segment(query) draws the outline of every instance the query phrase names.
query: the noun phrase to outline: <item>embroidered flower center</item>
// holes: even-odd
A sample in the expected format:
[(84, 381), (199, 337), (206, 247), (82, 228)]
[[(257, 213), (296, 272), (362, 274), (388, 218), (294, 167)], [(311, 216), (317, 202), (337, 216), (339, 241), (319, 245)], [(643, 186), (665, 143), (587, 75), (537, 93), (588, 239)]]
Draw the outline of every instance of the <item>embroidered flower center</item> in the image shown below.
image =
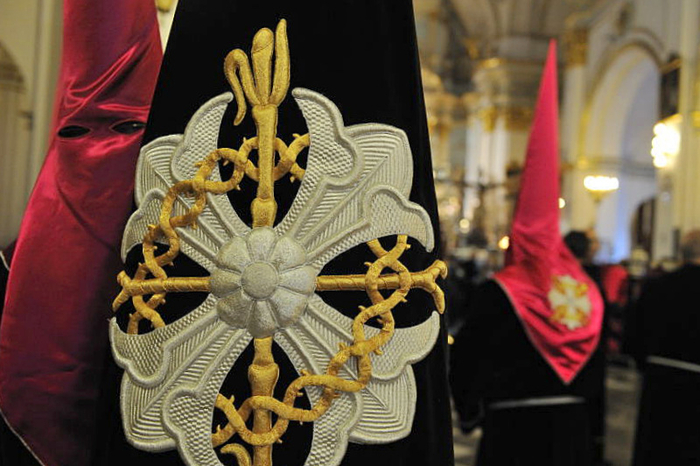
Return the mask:
[(244, 271), (241, 277), (241, 283), (244, 291), (254, 298), (261, 299), (269, 297), (275, 290), (279, 283), (279, 276), (276, 268), (268, 263), (264, 262), (257, 262), (249, 265)]
[(272, 335), (278, 330), (292, 325), (305, 311), (309, 299), (315, 291), (317, 270), (306, 264), (307, 254), (299, 243), (286, 236), (278, 237), (272, 228), (254, 228), (246, 237), (234, 237), (221, 248), (216, 257), (217, 269), (211, 273), (211, 292), (220, 299), (217, 305), (217, 311), (220, 318), (234, 328), (246, 328), (254, 338), (264, 338)]

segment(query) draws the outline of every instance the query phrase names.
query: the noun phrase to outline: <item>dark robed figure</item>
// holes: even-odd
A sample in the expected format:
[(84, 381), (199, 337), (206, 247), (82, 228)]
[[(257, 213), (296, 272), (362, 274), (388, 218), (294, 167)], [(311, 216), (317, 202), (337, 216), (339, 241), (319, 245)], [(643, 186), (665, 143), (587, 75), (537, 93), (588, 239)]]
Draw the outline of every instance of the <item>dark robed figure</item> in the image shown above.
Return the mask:
[(455, 403), (464, 431), (480, 425), (484, 429), (477, 460), (478, 466), (530, 465), (573, 466), (592, 464), (587, 399), (600, 390), (595, 367), (604, 363), (597, 354), (603, 311), (602, 299), (595, 285), (563, 242), (559, 232), (558, 198), (559, 194), (556, 58), (555, 44), (551, 44), (541, 83), (510, 239), (505, 268), (478, 289), (468, 309), (466, 320), (452, 347), (451, 381)]
[(681, 248), (684, 263), (680, 269), (650, 280), (644, 284), (641, 294), (632, 313), (627, 332), (629, 349), (643, 375), (642, 390), (639, 407), (633, 465), (640, 466), (663, 464), (688, 465), (700, 464), (700, 430), (697, 420), (700, 415), (700, 406), (697, 401), (697, 395), (700, 390), (700, 350), (698, 344), (698, 330), (700, 326), (700, 315), (695, 308), (700, 299), (700, 230), (688, 232), (682, 239)]

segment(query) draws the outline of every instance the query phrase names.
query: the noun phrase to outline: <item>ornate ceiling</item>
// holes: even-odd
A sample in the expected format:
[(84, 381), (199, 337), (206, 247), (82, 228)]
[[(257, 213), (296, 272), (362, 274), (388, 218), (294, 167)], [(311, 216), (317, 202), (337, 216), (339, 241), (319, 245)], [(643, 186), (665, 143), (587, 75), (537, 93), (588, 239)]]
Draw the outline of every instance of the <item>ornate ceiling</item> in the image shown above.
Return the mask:
[(416, 0), (414, 4), (416, 15), (422, 63), (442, 79), (447, 90), (459, 94), (472, 89), (471, 77), (474, 67), (482, 60), (496, 57), (515, 60), (542, 60), (549, 38), (561, 36), (567, 17), (587, 9), (604, 0)]

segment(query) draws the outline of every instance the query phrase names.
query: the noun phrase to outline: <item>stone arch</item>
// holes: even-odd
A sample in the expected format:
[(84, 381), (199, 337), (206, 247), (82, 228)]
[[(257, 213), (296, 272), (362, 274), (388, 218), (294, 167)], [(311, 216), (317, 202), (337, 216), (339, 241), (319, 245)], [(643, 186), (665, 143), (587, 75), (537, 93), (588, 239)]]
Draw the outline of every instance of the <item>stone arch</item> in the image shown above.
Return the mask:
[[(660, 76), (660, 63), (648, 49), (637, 44), (627, 44), (607, 54), (608, 58), (603, 60), (604, 68), (601, 68), (588, 96), (581, 129), (583, 147), (580, 156), (587, 157), (613, 152), (618, 144), (631, 109), (635, 104), (635, 97), (640, 97), (645, 101), (658, 101), (658, 87)], [(641, 90), (651, 91), (651, 95), (639, 95)], [(656, 121), (657, 114), (653, 114), (653, 120)], [(603, 116), (607, 118), (595, 118)]]
[[(616, 261), (626, 258), (632, 248), (630, 229), (635, 210), (639, 204), (656, 193), (655, 173), (649, 151), (653, 126), (658, 118), (660, 67), (660, 55), (651, 42), (637, 39), (620, 42), (618, 47), (610, 51), (600, 60), (596, 78), (587, 97), (586, 106), (581, 123), (578, 156), (578, 180), (574, 181), (579, 192), (578, 212), (574, 217), (585, 215), (581, 209), (591, 210), (597, 214), (594, 220), (599, 235), (605, 247), (603, 251), (604, 259)], [(592, 173), (618, 176), (621, 188), (614, 194), (603, 200), (598, 209), (582, 187), (582, 177)]]

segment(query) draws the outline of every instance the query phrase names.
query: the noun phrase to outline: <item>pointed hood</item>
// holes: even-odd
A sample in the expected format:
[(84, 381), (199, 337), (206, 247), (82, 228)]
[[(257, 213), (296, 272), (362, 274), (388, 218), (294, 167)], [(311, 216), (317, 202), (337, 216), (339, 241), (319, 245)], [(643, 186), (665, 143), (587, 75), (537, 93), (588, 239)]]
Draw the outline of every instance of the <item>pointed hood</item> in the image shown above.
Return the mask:
[(549, 47), (547, 58), (540, 83), (539, 94), (529, 139), (518, 199), (512, 224), (510, 239), (511, 246), (507, 258), (507, 265), (524, 261), (529, 257), (556, 254), (556, 250), (552, 249), (551, 245), (562, 241), (559, 229), (559, 212), (558, 201), (560, 192), (559, 179), (558, 108), (556, 45), (552, 40)]
[(116, 291), (115, 276), (121, 263), (118, 252), (122, 230), (132, 206), (135, 167), (144, 126), (162, 57), (154, 2), (146, 0), (64, 0), (62, 61), (55, 102), (55, 115), (50, 147), (23, 217), (7, 286), (7, 294), (0, 331), (0, 409), (6, 422), (42, 465), (89, 466), (99, 425), (98, 408), (99, 385), (106, 359), (109, 304)]
[(64, 13), (63, 48), (56, 107), (59, 129), (72, 117), (82, 119), (94, 116), (96, 110), (104, 110), (111, 118), (115, 113), (139, 119), (146, 119), (151, 100), (154, 84), (162, 54), (157, 23), (152, 2), (140, 0), (121, 0), (117, 2), (97, 1), (85, 2), (64, 1)]
[(558, 101), (557, 90), (556, 44), (551, 41), (543, 73), (522, 176), (520, 190), (513, 220), (505, 268), (494, 277), (506, 292), (532, 343), (565, 384), (570, 383), (589, 359), (599, 342), (603, 311), (603, 301), (597, 288), (565, 245), (559, 231), (559, 192)]

